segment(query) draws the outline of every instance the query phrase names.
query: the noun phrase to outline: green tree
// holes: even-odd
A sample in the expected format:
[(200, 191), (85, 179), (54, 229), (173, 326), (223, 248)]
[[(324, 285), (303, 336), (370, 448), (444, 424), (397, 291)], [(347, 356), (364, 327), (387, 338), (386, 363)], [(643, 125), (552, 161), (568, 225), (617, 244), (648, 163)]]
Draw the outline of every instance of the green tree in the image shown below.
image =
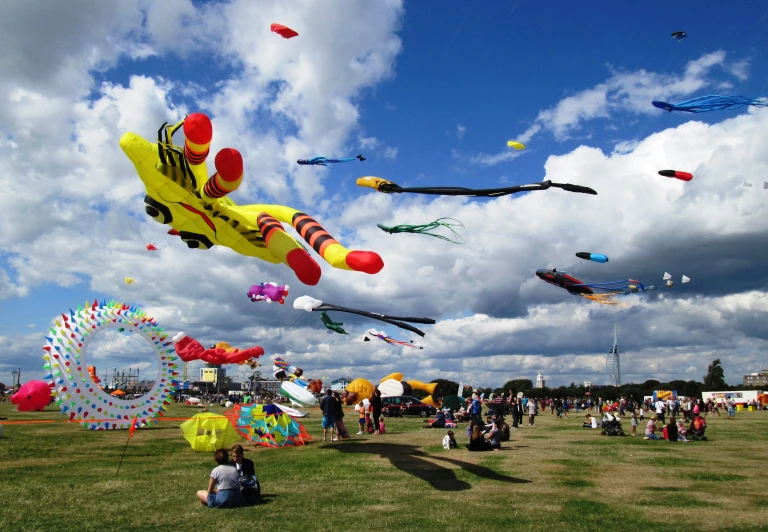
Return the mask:
[(432, 395), (435, 397), (444, 397), (448, 395), (453, 395), (458, 393), (458, 383), (449, 380), (441, 379), (435, 379), (429, 382), (438, 384), (435, 388), (435, 393)]
[(726, 385), (724, 378), (724, 371), (721, 365), (720, 359), (715, 359), (708, 367), (707, 373), (704, 377), (704, 388), (709, 391), (725, 389)]
[(533, 382), (529, 379), (516, 379), (508, 381), (504, 384), (503, 389), (506, 391), (512, 390), (516, 393), (521, 392), (525, 393), (533, 389)]

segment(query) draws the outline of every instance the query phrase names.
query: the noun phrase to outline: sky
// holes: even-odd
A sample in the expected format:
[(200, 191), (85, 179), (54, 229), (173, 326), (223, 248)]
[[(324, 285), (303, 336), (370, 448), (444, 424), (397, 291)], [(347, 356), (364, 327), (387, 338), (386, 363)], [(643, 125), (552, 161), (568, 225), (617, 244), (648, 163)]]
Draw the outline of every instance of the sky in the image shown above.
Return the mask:
[[(303, 369), (309, 378), (365, 377), (375, 382), (395, 370), (421, 381), (444, 378), (486, 387), (542, 373), (549, 387), (578, 383), (609, 384), (604, 361), (618, 323), (623, 382), (702, 380), (712, 359), (720, 358), (729, 384), (768, 364), (768, 190), (767, 109), (750, 108), (693, 115), (660, 111), (650, 101), (677, 102), (706, 94), (768, 95), (768, 6), (756, 0), (729, 11), (712, 0), (691, 8), (680, 4), (585, 6), (516, 0), (481, 3), (326, 0), (191, 2), (73, 0), (66, 4), (35, 0), (0, 5), (0, 162), (0, 382), (11, 383), (11, 371), (22, 369), (22, 381), (43, 377), (42, 348), (51, 319), (88, 300), (118, 300), (144, 308), (172, 335), (182, 331), (209, 346), (222, 340), (239, 347), (263, 346), (265, 374), (276, 355)], [(285, 204), (313, 216), (346, 248), (377, 251), (386, 266), (376, 275), (334, 269), (313, 253), (323, 272), (318, 286), (304, 286), (287, 266), (271, 264), (224, 247), (193, 251), (144, 213), (145, 188), (118, 143), (126, 131), (154, 140), (161, 124), (178, 122), (194, 111), (209, 115), (214, 129), (211, 155), (228, 146), (242, 152), (244, 182), (229, 198), (239, 204)], [(490, 199), (381, 194), (354, 184), (360, 176), (378, 176), (404, 186), (503, 187), (549, 180), (592, 187), (597, 197), (552, 190)], [(99, 370), (135, 368), (151, 379), (158, 368), (148, 344), (132, 336), (106, 331), (92, 341), (85, 359)], [(292, 300), (302, 294), (341, 306), (392, 314), (435, 318), (422, 338), (383, 323), (331, 312), (350, 335), (325, 330), (317, 314), (293, 309)], [(621, 298), (621, 306), (605, 306), (570, 294), (535, 277), (537, 268), (561, 268), (588, 283), (636, 279), (659, 290)], [(376, 225), (426, 224), (441, 217), (453, 217), (465, 225), (466, 244), (455, 244), (423, 235), (383, 233)], [(246, 296), (250, 285), (271, 281), (291, 287), (286, 305), (251, 302)], [(420, 350), (362, 341), (369, 327), (425, 347)], [(297, 158), (354, 156), (360, 153), (367, 159), (325, 168), (296, 165)], [(274, 21), (295, 29), (300, 35), (287, 41), (269, 30)], [(690, 183), (659, 176), (661, 168), (692, 172)], [(577, 251), (607, 254), (607, 265), (576, 259)], [(524, 141), (528, 149), (515, 152), (506, 140)], [(676, 286), (664, 288), (663, 272), (672, 273)], [(686, 30), (688, 37), (678, 42), (670, 33)], [(240, 365), (229, 375), (250, 376)]]

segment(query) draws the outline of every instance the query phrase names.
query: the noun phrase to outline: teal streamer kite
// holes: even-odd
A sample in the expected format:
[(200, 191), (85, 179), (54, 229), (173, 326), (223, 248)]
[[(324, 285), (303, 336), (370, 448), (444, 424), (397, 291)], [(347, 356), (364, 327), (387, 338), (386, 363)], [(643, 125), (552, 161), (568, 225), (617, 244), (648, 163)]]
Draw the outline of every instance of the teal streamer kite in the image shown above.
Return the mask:
[[(436, 220), (430, 223), (421, 225), (399, 225), (388, 227), (377, 223), (377, 227), (390, 234), (399, 233), (406, 233), (425, 234), (431, 236), (457, 244), (467, 243), (462, 236), (458, 234), (454, 228), (461, 229), (466, 229), (461, 222), (452, 218), (444, 217)], [(446, 227), (452, 233), (455, 238), (462, 240), (461, 243), (445, 236), (430, 232), (439, 228)], [(447, 222), (443, 220), (449, 220), (456, 223)]]

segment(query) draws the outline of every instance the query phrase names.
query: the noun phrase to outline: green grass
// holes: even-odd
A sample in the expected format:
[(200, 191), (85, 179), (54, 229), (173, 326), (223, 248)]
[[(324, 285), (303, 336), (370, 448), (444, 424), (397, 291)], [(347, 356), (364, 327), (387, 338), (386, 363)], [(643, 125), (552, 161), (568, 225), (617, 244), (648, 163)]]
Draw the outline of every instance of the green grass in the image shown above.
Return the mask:
[[(119, 476), (116, 468), (127, 439), (127, 432), (91, 432), (67, 423), (7, 425), (0, 443), (0, 530), (239, 530), (243, 529), (404, 531), (485, 530), (584, 531), (643, 530), (757, 530), (765, 520), (767, 472), (759, 465), (768, 459), (768, 412), (742, 413), (734, 423), (721, 418), (708, 419), (708, 442), (681, 444), (643, 440), (640, 436), (611, 437), (581, 429), (581, 419), (559, 419), (549, 414), (538, 416), (535, 426), (512, 431), (512, 441), (503, 443), (501, 452), (469, 453), (463, 426), (455, 431), (461, 449), (445, 451), (440, 444), (445, 431), (425, 430), (421, 419), (387, 419), (388, 434), (377, 436), (356, 436), (350, 441), (323, 444), (319, 412), (312, 410), (304, 425), (315, 439), (306, 447), (276, 449), (254, 448), (246, 443), (247, 457), (254, 460), (267, 502), (262, 506), (221, 511), (204, 508), (194, 499), (195, 490), (204, 489), (214, 463), (210, 452), (194, 453), (177, 428), (180, 422), (161, 422), (157, 428), (138, 430), (129, 443)], [(2, 402), (0, 415), (13, 420), (65, 420), (55, 411), (21, 414)], [(184, 406), (172, 406), (167, 417), (187, 417), (198, 411)], [(691, 508), (701, 515), (696, 528), (690, 524)], [(346, 419), (349, 428), (355, 428), (352, 415)]]

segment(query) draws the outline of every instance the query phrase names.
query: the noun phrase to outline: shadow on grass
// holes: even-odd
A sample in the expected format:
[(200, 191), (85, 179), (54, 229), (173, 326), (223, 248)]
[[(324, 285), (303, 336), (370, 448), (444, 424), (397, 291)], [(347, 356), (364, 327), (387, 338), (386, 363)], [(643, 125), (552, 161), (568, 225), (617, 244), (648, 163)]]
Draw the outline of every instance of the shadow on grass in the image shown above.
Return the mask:
[(404, 472), (414, 476), (429, 483), (434, 489), (442, 491), (463, 491), (471, 488), (471, 484), (457, 478), (453, 470), (431, 462), (424, 458), (443, 461), (458, 467), (465, 471), (481, 478), (507, 483), (530, 483), (531, 481), (517, 478), (501, 474), (483, 466), (451, 458), (425, 453), (415, 446), (400, 444), (376, 443), (363, 443), (349, 442), (332, 448), (342, 453), (378, 455), (389, 460), (392, 465)]

